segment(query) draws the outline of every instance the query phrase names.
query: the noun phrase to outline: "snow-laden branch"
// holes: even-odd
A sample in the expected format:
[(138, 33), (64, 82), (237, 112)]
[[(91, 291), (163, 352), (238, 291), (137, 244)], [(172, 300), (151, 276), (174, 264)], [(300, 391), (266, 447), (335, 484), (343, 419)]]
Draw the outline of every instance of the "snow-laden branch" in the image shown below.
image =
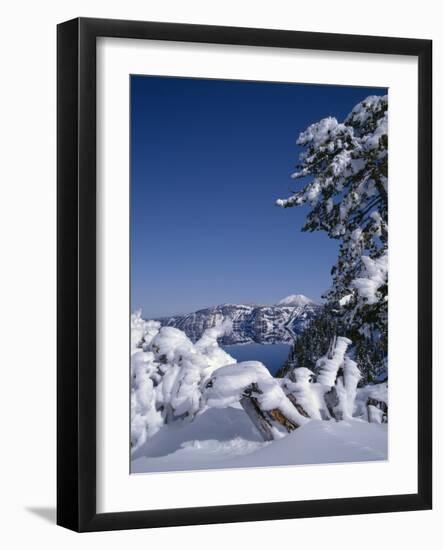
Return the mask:
[(388, 254), (386, 253), (379, 257), (380, 258), (372, 259), (366, 255), (362, 257), (363, 266), (364, 266), (362, 277), (359, 277), (353, 280), (351, 287), (355, 288), (359, 296), (363, 299), (366, 304), (371, 305), (375, 304), (384, 298), (379, 292), (380, 288), (387, 284), (388, 272)]

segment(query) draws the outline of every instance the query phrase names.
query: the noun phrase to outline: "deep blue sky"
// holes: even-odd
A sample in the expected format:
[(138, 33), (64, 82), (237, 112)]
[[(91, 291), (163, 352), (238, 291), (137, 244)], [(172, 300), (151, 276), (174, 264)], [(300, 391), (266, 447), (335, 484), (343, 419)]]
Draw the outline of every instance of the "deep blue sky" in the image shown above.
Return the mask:
[(288, 196), (297, 183), (290, 179), (301, 149), (296, 145), (297, 135), (310, 124), (326, 116), (335, 116), (341, 121), (355, 104), (371, 94), (387, 93), (383, 89), (258, 82), (131, 76), (131, 308), (141, 308), (145, 318), (188, 312), (220, 303), (274, 303), (288, 294), (301, 293), (317, 300), (330, 284), (330, 269), (337, 255), (337, 242), (328, 239), (324, 233), (301, 233), (307, 210), (303, 208), (280, 209), (274, 205), (276, 199)]

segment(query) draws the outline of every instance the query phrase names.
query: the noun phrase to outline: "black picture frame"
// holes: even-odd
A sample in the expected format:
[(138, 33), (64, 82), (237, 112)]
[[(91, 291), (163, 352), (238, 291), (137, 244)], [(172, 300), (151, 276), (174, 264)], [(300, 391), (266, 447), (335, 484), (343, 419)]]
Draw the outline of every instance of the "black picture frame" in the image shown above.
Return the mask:
[[(79, 532), (123, 529), (312, 517), (431, 509), (432, 503), (432, 311), (432, 208), (432, 42), (428, 40), (211, 26), (184, 24), (80, 18), (58, 24), (57, 35), (58, 60), (57, 99), (57, 179), (58, 183), (57, 300), (57, 365), (57, 524)], [(418, 355), (418, 490), (416, 494), (235, 505), (111, 513), (96, 512), (96, 194), (96, 41), (97, 37), (109, 37), (288, 48), (349, 52), (408, 55), (418, 57)]]

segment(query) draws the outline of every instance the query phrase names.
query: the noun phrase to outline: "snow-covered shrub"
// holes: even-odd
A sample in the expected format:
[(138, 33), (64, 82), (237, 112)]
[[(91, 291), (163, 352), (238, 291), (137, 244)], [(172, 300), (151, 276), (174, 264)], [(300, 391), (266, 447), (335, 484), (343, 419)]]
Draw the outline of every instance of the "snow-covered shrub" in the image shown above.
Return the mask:
[(235, 363), (235, 359), (218, 347), (217, 339), (231, 329), (230, 321), (206, 330), (199, 341), (193, 344), (183, 332), (173, 327), (161, 327), (157, 321), (144, 321), (138, 311), (131, 316), (131, 445), (133, 450), (137, 449), (166, 423), (182, 420), (191, 420), (202, 408), (202, 387), (213, 371), (223, 365)]
[(147, 438), (155, 434), (163, 424), (163, 417), (156, 405), (157, 398), (155, 389), (161, 377), (154, 359), (154, 354), (151, 352), (146, 352), (141, 350), (134, 352), (131, 356), (131, 442), (132, 448), (136, 448), (143, 444)]
[(146, 321), (141, 316), (141, 311), (137, 311), (131, 315), (131, 353), (136, 351), (143, 345), (149, 345), (152, 339), (159, 331), (161, 324), (157, 321)]
[(295, 406), (301, 408), (311, 419), (329, 419), (333, 417), (338, 420), (349, 419), (353, 417), (355, 400), (357, 393), (357, 385), (361, 377), (358, 365), (346, 353), (351, 341), (343, 337), (333, 338), (327, 354), (317, 360), (317, 376), (311, 371), (303, 367), (295, 368), (280, 382), (283, 389)]
[(374, 384), (369, 384), (361, 388), (357, 388), (355, 404), (354, 415), (370, 422), (380, 423), (388, 421), (387, 415), (388, 411), (388, 385), (385, 381), (384, 383)]

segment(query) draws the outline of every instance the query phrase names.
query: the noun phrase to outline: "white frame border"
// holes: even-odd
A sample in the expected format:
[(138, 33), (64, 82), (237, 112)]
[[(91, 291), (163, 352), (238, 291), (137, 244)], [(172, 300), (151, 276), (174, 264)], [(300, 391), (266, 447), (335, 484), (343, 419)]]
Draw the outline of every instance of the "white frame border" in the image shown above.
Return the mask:
[[(418, 58), (411, 56), (348, 53), (126, 39), (100, 38), (97, 42), (97, 391), (97, 513), (106, 512), (287, 501), (417, 493), (417, 276), (417, 160)], [(390, 241), (390, 274), (389, 319), (390, 395), (389, 461), (379, 462), (162, 473), (130, 475), (129, 468), (129, 202), (129, 74), (147, 74), (249, 80), (377, 86), (389, 87), (390, 135), (389, 177), (391, 184), (389, 191)]]

